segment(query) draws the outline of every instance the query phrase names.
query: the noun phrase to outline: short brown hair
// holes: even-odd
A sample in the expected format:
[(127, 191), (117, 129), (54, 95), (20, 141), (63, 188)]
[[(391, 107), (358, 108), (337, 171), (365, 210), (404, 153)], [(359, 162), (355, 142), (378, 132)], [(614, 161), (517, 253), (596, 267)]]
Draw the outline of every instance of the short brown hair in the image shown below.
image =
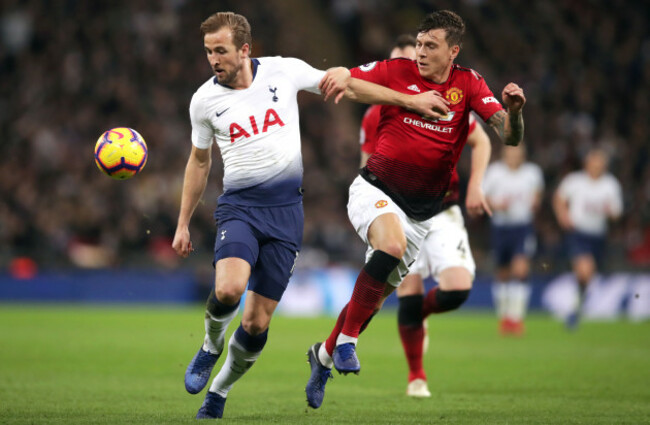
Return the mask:
[(252, 49), (252, 37), (250, 24), (244, 16), (230, 12), (217, 12), (209, 17), (201, 24), (200, 29), (203, 36), (207, 34), (216, 32), (223, 27), (229, 27), (232, 33), (233, 43), (237, 49), (241, 49), (244, 44), (248, 44)]
[(463, 19), (457, 14), (448, 10), (443, 10), (434, 12), (425, 17), (418, 27), (417, 29), (418, 33), (427, 32), (436, 29), (444, 29), (446, 32), (446, 40), (449, 46), (457, 45), (462, 48), (462, 41), (465, 31), (465, 25)]

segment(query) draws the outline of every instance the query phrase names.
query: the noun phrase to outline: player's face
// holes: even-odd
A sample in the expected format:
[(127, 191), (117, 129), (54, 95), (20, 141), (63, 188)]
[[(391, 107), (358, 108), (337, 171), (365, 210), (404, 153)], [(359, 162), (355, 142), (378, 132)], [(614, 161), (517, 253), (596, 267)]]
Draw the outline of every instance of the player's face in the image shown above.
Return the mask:
[(515, 169), (519, 167), (523, 163), (525, 158), (525, 154), (524, 149), (520, 146), (503, 146), (503, 160), (508, 167)]
[(249, 44), (244, 44), (241, 49), (237, 49), (233, 42), (232, 35), (232, 31), (227, 27), (223, 27), (216, 32), (205, 34), (204, 39), (204, 48), (210, 65), (220, 84), (232, 86), (243, 66), (249, 51)]
[(585, 160), (585, 169), (589, 175), (593, 178), (598, 178), (606, 171), (608, 159), (604, 153), (600, 151), (593, 151), (589, 153)]
[(416, 59), (419, 71), (423, 77), (431, 79), (442, 74), (450, 68), (460, 49), (458, 45), (450, 46), (446, 40), (446, 30), (442, 29), (434, 29), (427, 32), (422, 32), (417, 35), (416, 42)]
[(412, 46), (407, 46), (403, 48), (395, 47), (391, 52), (390, 57), (391, 59), (398, 58), (404, 58), (412, 60), (416, 60), (416, 52), (414, 47)]

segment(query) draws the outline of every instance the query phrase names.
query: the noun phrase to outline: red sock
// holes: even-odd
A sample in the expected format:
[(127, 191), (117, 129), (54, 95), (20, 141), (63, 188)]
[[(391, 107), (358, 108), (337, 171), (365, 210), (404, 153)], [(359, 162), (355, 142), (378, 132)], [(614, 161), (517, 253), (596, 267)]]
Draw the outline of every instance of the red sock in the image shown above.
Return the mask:
[(398, 327), (401, 340), (407, 360), (409, 368), (409, 373), (408, 382), (418, 379), (426, 380), (426, 375), (423, 368), (423, 364), (422, 360), (423, 356), (424, 327), (420, 324), (419, 326), (405, 325), (401, 325)]
[(341, 331), (344, 335), (357, 338), (363, 325), (372, 315), (383, 294), (384, 290), (386, 284), (375, 279), (368, 274), (365, 269), (362, 269), (357, 279), (350, 302), (348, 304), (347, 313)]
[(438, 286), (433, 287), (426, 295), (423, 301), (422, 314), (423, 319), (427, 317), (431, 314), (440, 312), (437, 304), (436, 297), (436, 293), (438, 290)]
[(330, 335), (325, 342), (325, 348), (328, 354), (331, 356), (336, 345), (336, 341), (339, 334), (343, 326), (348, 308), (348, 304), (346, 304), (339, 314), (336, 324)]

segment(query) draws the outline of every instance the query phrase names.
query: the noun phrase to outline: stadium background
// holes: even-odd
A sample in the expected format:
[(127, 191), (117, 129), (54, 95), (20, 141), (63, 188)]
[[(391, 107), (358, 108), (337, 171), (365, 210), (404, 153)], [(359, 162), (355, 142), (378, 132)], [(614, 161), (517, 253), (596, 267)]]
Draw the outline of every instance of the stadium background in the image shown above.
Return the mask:
[[(4, 299), (43, 297), (43, 289), (32, 279), (44, 278), (44, 285), (63, 300), (67, 285), (57, 289), (48, 276), (66, 275), (76, 282), (85, 275), (91, 281), (111, 279), (110, 269), (138, 271), (119, 275), (126, 286), (144, 284), (152, 276), (169, 274), (189, 281), (198, 291), (180, 299), (199, 299), (212, 281), (210, 262), (215, 231), (212, 215), (220, 189), (222, 168), (214, 165), (204, 199), (193, 219), (191, 230), (197, 253), (183, 262), (171, 251), (185, 162), (190, 148), (188, 106), (192, 93), (211, 73), (203, 54), (197, 25), (216, 8), (244, 13), (252, 24), (255, 56), (277, 55), (301, 57), (316, 67), (353, 66), (385, 57), (396, 35), (411, 30), (432, 6), (457, 10), (466, 21), (468, 31), (458, 63), (479, 70), (497, 94), (508, 81), (516, 81), (526, 89), (526, 141), (531, 159), (543, 168), (546, 186), (544, 203), (537, 219), (539, 252), (534, 265), (535, 280), (540, 286), (568, 268), (561, 235), (550, 206), (551, 195), (563, 175), (580, 167), (582, 154), (595, 143), (605, 147), (612, 155), (611, 171), (621, 180), (625, 196), (625, 215), (610, 233), (606, 271), (639, 274), (650, 266), (650, 125), (647, 119), (650, 85), (650, 6), (645, 2), (613, 1), (609, 2), (571, 1), (554, 2), (426, 1), (223, 1), (218, 3), (178, 0), (156, 1), (4, 1), (0, 18), (0, 261)], [(299, 267), (302, 271), (359, 268), (365, 250), (346, 217), (347, 188), (358, 170), (358, 126), (364, 107), (346, 102), (336, 107), (311, 94), (301, 94), (306, 227)], [(124, 183), (110, 180), (97, 171), (91, 157), (96, 138), (106, 129), (123, 125), (137, 129), (147, 141), (151, 154), (143, 174)], [(488, 219), (482, 218), (466, 223), (479, 270), (478, 292), (488, 304), (487, 285), (492, 267), (488, 250)], [(463, 181), (469, 173), (466, 154), (459, 168)], [(494, 158), (499, 155), (499, 143), (494, 143)]]

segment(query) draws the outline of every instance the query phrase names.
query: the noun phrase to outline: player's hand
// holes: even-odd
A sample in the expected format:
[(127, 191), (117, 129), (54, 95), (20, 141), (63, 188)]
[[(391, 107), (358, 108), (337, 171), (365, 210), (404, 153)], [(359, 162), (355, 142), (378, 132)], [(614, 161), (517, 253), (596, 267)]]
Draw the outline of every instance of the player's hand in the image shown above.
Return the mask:
[(433, 90), (411, 96), (411, 106), (408, 108), (427, 119), (437, 119), (445, 117), (449, 111), (449, 102), (438, 92), (434, 90)]
[(468, 214), (471, 218), (475, 218), (480, 216), (484, 213), (487, 213), (491, 218), (492, 212), (483, 192), (480, 186), (469, 185), (467, 194), (466, 199), (466, 207)]
[(351, 74), (347, 68), (343, 67), (338, 67), (334, 68), (327, 69), (325, 76), (321, 80), (319, 84), (319, 89), (324, 96), (324, 100), (327, 101), (330, 97), (334, 96), (334, 102), (337, 104), (344, 95), (347, 88), (350, 82)]
[(177, 227), (175, 235), (172, 243), (172, 247), (176, 252), (180, 256), (186, 259), (193, 250), (192, 243), (191, 244), (189, 229), (186, 227)]
[(508, 112), (520, 112), (524, 105), (526, 101), (523, 89), (516, 84), (511, 82), (503, 89), (502, 94), (502, 99), (508, 110)]

